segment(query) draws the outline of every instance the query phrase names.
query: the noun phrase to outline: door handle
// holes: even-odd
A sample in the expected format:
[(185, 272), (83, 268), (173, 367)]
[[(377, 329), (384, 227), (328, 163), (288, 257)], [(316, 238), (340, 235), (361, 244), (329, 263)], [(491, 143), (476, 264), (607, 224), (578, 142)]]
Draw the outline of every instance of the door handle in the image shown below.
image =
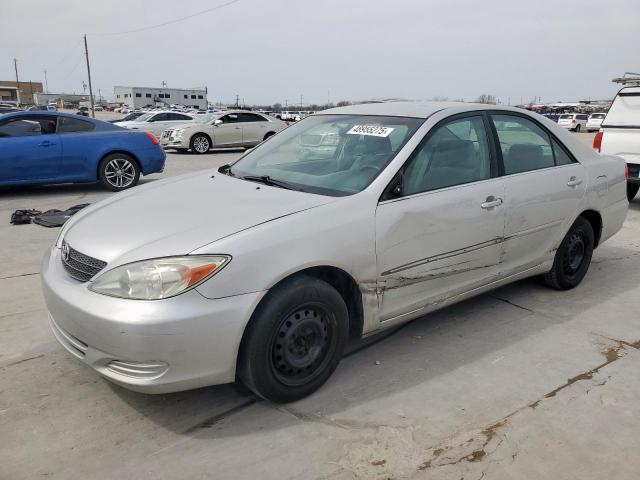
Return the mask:
[(481, 208), (484, 209), (490, 209), (501, 205), (503, 202), (502, 198), (497, 198), (493, 196), (489, 196), (484, 203), (481, 204)]
[(575, 187), (581, 184), (582, 183), (582, 179), (579, 179), (574, 176), (572, 176), (567, 183), (567, 186), (571, 187)]
[(53, 142), (51, 142), (47, 140), (45, 140), (38, 145), (41, 147), (46, 147), (53, 146), (56, 144)]

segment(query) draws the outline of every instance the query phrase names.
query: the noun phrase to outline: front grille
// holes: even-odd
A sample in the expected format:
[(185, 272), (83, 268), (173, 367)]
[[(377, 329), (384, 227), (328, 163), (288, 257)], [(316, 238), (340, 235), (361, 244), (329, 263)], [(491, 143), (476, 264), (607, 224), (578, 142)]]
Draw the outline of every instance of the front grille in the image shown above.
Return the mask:
[(107, 263), (101, 260), (83, 254), (72, 248), (65, 242), (63, 242), (62, 249), (62, 258), (61, 258), (63, 266), (70, 276), (80, 281), (84, 282), (88, 281), (107, 265)]

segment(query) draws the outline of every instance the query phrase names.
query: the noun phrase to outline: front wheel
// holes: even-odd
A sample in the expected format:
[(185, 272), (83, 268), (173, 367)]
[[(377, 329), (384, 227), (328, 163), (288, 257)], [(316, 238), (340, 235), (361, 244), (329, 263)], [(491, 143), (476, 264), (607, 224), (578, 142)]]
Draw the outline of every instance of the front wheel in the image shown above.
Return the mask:
[(578, 217), (565, 236), (556, 253), (552, 269), (544, 276), (544, 280), (547, 285), (558, 290), (566, 290), (571, 289), (580, 284), (586, 274), (590, 264), (594, 247), (594, 233), (591, 225), (584, 217)]
[(627, 186), (627, 197), (629, 202), (631, 202), (634, 198), (638, 192), (640, 188), (640, 184), (632, 184), (628, 183)]
[(198, 154), (204, 154), (208, 152), (211, 146), (211, 142), (207, 136), (203, 134), (197, 134), (192, 137), (190, 142), (190, 146), (191, 150)]
[(243, 338), (238, 359), (238, 378), (250, 389), (258, 395), (273, 402), (283, 403), (301, 399), (318, 389), (331, 375), (340, 361), (348, 336), (348, 312), (343, 298), (330, 284), (318, 279), (301, 275), (287, 280), (268, 293), (263, 302), (254, 313)]
[(98, 167), (98, 174), (100, 183), (109, 190), (116, 191), (120, 191), (134, 186), (138, 183), (140, 175), (140, 170), (136, 161), (131, 156), (121, 153), (117, 153), (106, 156), (100, 163)]

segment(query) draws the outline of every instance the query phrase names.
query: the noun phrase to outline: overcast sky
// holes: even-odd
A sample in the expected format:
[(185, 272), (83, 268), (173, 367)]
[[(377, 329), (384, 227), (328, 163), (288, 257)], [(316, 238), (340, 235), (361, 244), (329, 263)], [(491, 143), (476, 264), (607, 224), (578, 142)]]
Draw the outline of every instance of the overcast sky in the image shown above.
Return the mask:
[(174, 24), (136, 33), (113, 35), (105, 34), (151, 26), (200, 11), (230, 0), (106, 0), (0, 0), (0, 80), (14, 80), (13, 57), (18, 58), (20, 80), (43, 81), (46, 68), (50, 92), (81, 92), (87, 74), (82, 55), (81, 34), (88, 33), (94, 91), (112, 98), (114, 85), (160, 87), (163, 80), (171, 87), (208, 86), (210, 101), (233, 102), (237, 93), (248, 104), (297, 103), (325, 103), (329, 95), (331, 101), (397, 97), (416, 99), (445, 98), (473, 100), (482, 93), (495, 94), (504, 103), (528, 102), (539, 95), (543, 102), (612, 97), (618, 88), (610, 80), (626, 71), (640, 71), (640, 5), (639, 0), (538, 0), (534, 2), (501, 0), (240, 0), (230, 6)]

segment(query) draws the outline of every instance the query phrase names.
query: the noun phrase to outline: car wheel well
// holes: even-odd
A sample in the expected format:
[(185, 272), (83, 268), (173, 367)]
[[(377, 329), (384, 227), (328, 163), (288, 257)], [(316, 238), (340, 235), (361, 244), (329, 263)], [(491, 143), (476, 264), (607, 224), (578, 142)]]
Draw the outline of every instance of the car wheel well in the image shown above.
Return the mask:
[(594, 234), (594, 249), (598, 246), (602, 231), (602, 220), (601, 216), (597, 211), (593, 210), (585, 210), (579, 215), (587, 220), (591, 224)]
[(263, 138), (263, 141), (268, 139), (270, 137), (274, 135), (275, 135), (276, 132), (274, 131), (270, 131), (266, 133)]
[(198, 135), (202, 135), (206, 137), (207, 138), (209, 142), (211, 147), (213, 147), (213, 143), (212, 139), (207, 133), (203, 132), (196, 132), (190, 137), (189, 141), (189, 145), (191, 145), (191, 143), (194, 137)]
[(142, 168), (141, 164), (138, 158), (133, 154), (127, 151), (121, 150), (115, 150), (106, 153), (101, 157), (97, 164), (96, 169), (96, 178), (100, 178), (100, 172), (99, 174), (100, 166), (101, 162), (108, 156), (115, 154), (123, 154), (129, 157), (135, 161), (136, 165), (142, 174), (145, 173)]
[[(349, 339), (357, 339), (361, 337), (363, 329), (363, 311), (362, 296), (357, 283), (348, 273), (343, 270), (336, 267), (328, 266), (318, 266), (304, 269), (294, 273), (282, 279), (269, 290), (274, 289), (284, 282), (298, 276), (306, 276), (316, 278), (324, 281), (336, 289), (343, 299), (347, 307), (349, 318)], [(267, 294), (260, 303), (269, 297)], [(256, 311), (260, 308), (260, 304), (256, 307)]]

